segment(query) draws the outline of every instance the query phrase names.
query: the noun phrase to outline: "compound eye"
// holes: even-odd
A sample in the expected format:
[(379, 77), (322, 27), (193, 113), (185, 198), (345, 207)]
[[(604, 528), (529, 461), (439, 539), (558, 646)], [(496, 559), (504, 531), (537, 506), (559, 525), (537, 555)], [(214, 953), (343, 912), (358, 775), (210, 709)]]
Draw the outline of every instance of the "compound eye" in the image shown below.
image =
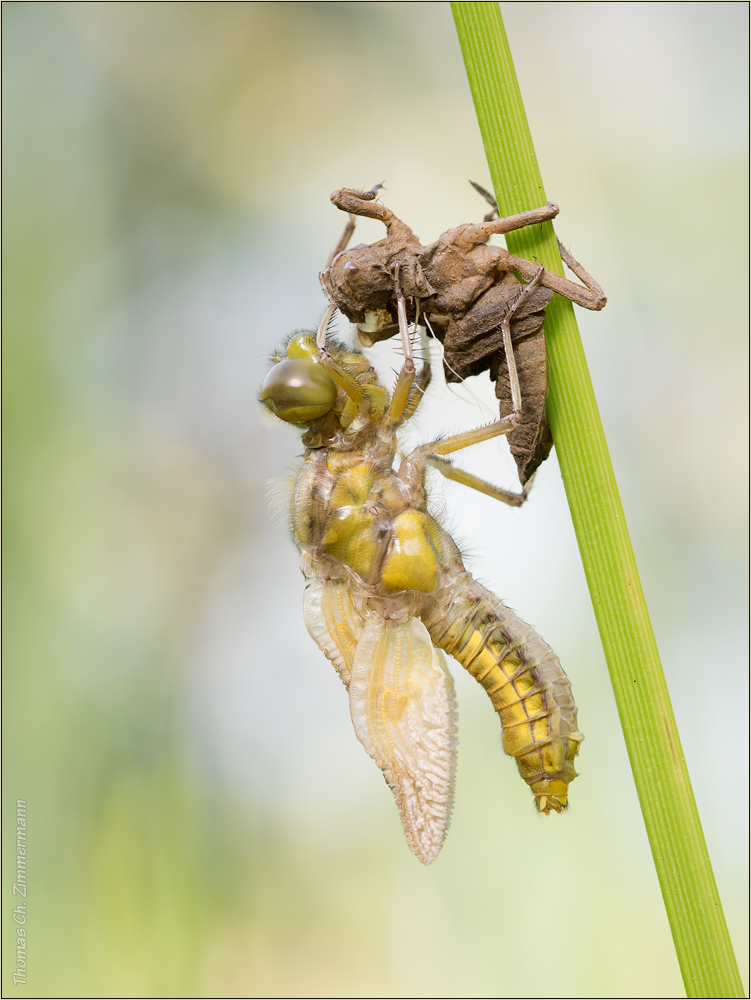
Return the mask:
[(269, 372), (263, 382), (260, 395), (265, 405), (282, 420), (293, 423), (309, 423), (331, 411), (338, 394), (337, 386), (322, 366), (313, 362), (299, 359), (286, 359), (277, 363)]

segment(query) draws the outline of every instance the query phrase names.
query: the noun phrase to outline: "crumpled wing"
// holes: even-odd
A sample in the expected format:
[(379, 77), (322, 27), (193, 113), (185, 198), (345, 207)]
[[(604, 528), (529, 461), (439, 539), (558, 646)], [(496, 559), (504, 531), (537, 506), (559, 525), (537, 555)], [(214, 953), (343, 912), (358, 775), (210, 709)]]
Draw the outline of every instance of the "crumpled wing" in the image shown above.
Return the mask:
[(308, 632), (334, 666), (343, 682), (348, 687), (358, 638), (363, 626), (362, 619), (356, 611), (348, 585), (340, 582), (312, 579), (304, 591), (304, 619)]
[(357, 644), (349, 688), (351, 714), (358, 739), (381, 769), (395, 797), (410, 848), (424, 864), (430, 864), (438, 854), (448, 828), (453, 801), (456, 754), (456, 705), (453, 682), (441, 653), (433, 647), (429, 634), (421, 621), (415, 618), (400, 622), (374, 615), (368, 617)]

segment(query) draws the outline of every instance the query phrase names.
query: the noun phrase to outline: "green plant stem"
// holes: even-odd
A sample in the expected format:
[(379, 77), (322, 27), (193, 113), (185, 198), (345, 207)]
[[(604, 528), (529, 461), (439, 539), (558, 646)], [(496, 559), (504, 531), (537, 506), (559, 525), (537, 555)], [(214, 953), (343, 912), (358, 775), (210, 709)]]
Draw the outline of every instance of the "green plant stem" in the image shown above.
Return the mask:
[[(549, 368), (548, 414), (572, 516), (657, 873), (688, 997), (744, 997), (743, 990), (722, 910), (639, 577), (572, 305), (556, 295), (547, 310), (546, 334)], [(546, 198), (498, 3), (489, 2), (453, 2), (452, 7), (492, 179), (502, 216), (546, 205)], [(564, 274), (551, 223), (506, 235), (508, 250)]]

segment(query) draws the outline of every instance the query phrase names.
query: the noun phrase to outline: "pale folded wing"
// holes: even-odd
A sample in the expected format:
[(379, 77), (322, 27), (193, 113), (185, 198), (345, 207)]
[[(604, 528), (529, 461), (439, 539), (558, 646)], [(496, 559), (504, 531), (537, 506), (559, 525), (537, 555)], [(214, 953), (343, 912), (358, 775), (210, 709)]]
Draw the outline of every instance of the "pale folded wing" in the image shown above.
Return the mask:
[(426, 628), (418, 618), (397, 622), (374, 614), (368, 616), (357, 643), (349, 685), (350, 709), (357, 736), (371, 757), (376, 760), (394, 794), (410, 848), (424, 864), (430, 864), (437, 855), (448, 828), (453, 800), (456, 753), (456, 707), (453, 682), (441, 653), (434, 648)]
[(314, 579), (309, 582), (304, 593), (304, 619), (308, 632), (327, 657), (334, 665), (345, 686), (349, 686), (350, 676), (358, 638), (363, 626), (362, 620), (355, 608), (349, 588), (345, 583)]

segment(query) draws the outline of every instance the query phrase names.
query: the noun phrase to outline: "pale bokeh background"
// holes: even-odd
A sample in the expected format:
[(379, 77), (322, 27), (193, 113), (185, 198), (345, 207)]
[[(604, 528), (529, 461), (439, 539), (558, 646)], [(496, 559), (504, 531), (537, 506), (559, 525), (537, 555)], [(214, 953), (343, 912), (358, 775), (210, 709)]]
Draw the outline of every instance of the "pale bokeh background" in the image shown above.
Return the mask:
[[(344, 688), (304, 631), (296, 550), (267, 512), (263, 489), (301, 453), (295, 431), (263, 421), (255, 396), (271, 351), (291, 330), (314, 325), (324, 306), (316, 276), (344, 221), (327, 199), (333, 188), (386, 182), (385, 200), (426, 241), (485, 212), (466, 180), (488, 177), (448, 3), (27, 3), (3, 4), (6, 450), (6, 823), (16, 797), (29, 801), (29, 987), (4, 990), (8, 997), (676, 997), (682, 989), (554, 456), (542, 469), (529, 505), (517, 512), (455, 486), (445, 488), (447, 516), (478, 576), (545, 635), (572, 678), (585, 737), (569, 815), (542, 820), (501, 746), (498, 722), (482, 690), (456, 667), (461, 740), (454, 825), (438, 862), (424, 870), (406, 849), (391, 795), (351, 731)], [(549, 198), (562, 205), (557, 231), (609, 293), (603, 314), (578, 314), (713, 862), (740, 960), (745, 948), (745, 296), (746, 3), (504, 3), (504, 13)], [(414, 440), (485, 421), (493, 392), (486, 379), (436, 396), (418, 421)], [(474, 467), (509, 487), (515, 480), (506, 447), (493, 443), (472, 459)], [(359, 239), (378, 240), (383, 230), (366, 221)], [(385, 372), (397, 362), (389, 344), (378, 355)]]

